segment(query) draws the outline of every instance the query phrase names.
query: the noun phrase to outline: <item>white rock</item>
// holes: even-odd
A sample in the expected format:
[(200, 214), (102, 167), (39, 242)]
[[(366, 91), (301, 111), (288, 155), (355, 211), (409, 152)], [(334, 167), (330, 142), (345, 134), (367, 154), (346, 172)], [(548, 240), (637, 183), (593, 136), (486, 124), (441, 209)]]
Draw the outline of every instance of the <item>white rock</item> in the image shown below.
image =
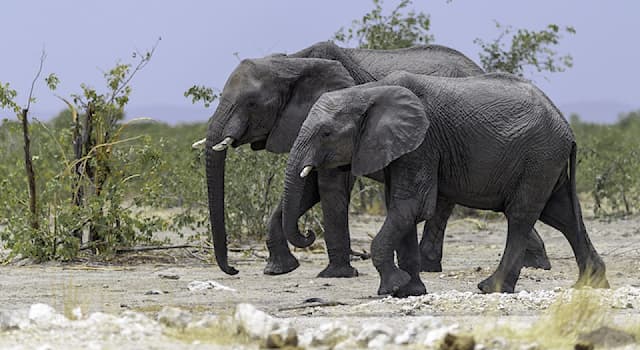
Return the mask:
[(367, 344), (367, 348), (372, 349), (384, 349), (386, 348), (388, 344), (392, 342), (392, 338), (391, 335), (383, 334), (379, 334), (368, 342)]
[(231, 288), (223, 285), (215, 281), (210, 280), (206, 281), (200, 281), (194, 280), (188, 284), (188, 289), (191, 291), (200, 291), (209, 289), (225, 291), (236, 292), (236, 289)]
[(392, 338), (393, 330), (389, 327), (385, 325), (377, 323), (372, 324), (365, 324), (360, 332), (356, 337), (356, 341), (363, 345), (367, 346), (369, 348), (379, 348), (384, 346), (391, 342)]
[(294, 328), (287, 326), (281, 327), (269, 333), (265, 341), (266, 347), (271, 348), (294, 347), (298, 345), (298, 338), (296, 330)]
[(298, 346), (298, 338), (297, 333), (294, 328), (290, 327), (289, 323), (283, 320), (271, 316), (257, 309), (252, 305), (243, 303), (236, 306), (234, 317), (240, 330), (252, 338), (263, 341), (266, 347)]
[(210, 328), (221, 324), (221, 319), (216, 315), (204, 315), (203, 317), (195, 321), (189, 323), (186, 328)]
[(434, 347), (444, 338), (447, 333), (455, 332), (459, 328), (458, 324), (453, 324), (448, 326), (440, 327), (430, 331), (428, 331), (424, 339), (421, 343), (430, 347)]
[(40, 327), (50, 328), (51, 327), (63, 327), (67, 325), (69, 321), (67, 318), (62, 315), (57, 313), (50, 305), (40, 303), (31, 305), (28, 315), (29, 320), (36, 325)]
[(348, 338), (340, 342), (331, 349), (335, 350), (350, 350), (357, 349), (363, 347), (353, 338)]
[(165, 306), (158, 314), (157, 319), (159, 322), (169, 327), (176, 328), (184, 329), (189, 323), (192, 319), (192, 315), (188, 312), (184, 310), (178, 308)]
[(77, 320), (82, 319), (83, 315), (82, 311), (80, 307), (77, 307), (73, 309), (71, 313), (74, 319)]
[(353, 336), (352, 330), (342, 322), (336, 321), (321, 324), (317, 329), (311, 330), (311, 334), (301, 338), (300, 344), (304, 347), (313, 347), (330, 345), (331, 346), (336, 345)]
[(428, 332), (428, 330), (441, 326), (441, 322), (434, 317), (430, 316), (426, 316), (424, 317), (420, 317), (415, 320), (409, 324), (404, 332), (396, 336), (394, 340), (395, 344), (402, 345), (412, 343), (422, 343), (422, 341), (416, 339), (421, 337), (424, 338)]
[(19, 329), (22, 320), (19, 318), (16, 312), (6, 311), (0, 311), (0, 331)]
[(252, 304), (241, 303), (236, 306), (234, 317), (238, 324), (241, 330), (251, 337), (258, 339), (265, 339), (271, 331), (278, 329), (279, 325), (277, 321), (269, 315), (257, 309)]

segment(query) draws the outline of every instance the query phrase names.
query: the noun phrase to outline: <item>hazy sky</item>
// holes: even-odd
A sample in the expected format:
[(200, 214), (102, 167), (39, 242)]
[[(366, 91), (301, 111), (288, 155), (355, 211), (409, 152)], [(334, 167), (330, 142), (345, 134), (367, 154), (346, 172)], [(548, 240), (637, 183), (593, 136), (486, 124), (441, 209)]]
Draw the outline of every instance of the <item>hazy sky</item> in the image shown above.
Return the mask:
[[(192, 1), (140, 1), (2, 0), (0, 7), (2, 38), (0, 42), (0, 79), (19, 91), (19, 102), (24, 103), (43, 46), (47, 54), (44, 73), (56, 72), (61, 80), (58, 93), (62, 95), (79, 92), (82, 81), (99, 88), (103, 86), (102, 71), (109, 69), (117, 62), (132, 62), (131, 54), (135, 49), (143, 51), (151, 47), (158, 37), (162, 39), (151, 62), (134, 80), (130, 107), (137, 114), (154, 113), (163, 110), (176, 114), (174, 122), (181, 118), (206, 120), (213, 110), (193, 105), (182, 94), (189, 86), (199, 84), (221, 88), (229, 74), (238, 63), (235, 53), (242, 58), (258, 57), (275, 52), (293, 52), (319, 41), (328, 40), (340, 26), (346, 26), (372, 8), (371, 0)], [(640, 14), (640, 1), (559, 0), (454, 0), (448, 4), (445, 0), (422, 1), (414, 0), (414, 9), (430, 13), (435, 43), (455, 47), (477, 62), (479, 47), (472, 41), (478, 37), (489, 41), (498, 35), (494, 20), (516, 28), (541, 29), (550, 23), (575, 26), (577, 34), (564, 37), (558, 50), (574, 56), (574, 67), (567, 72), (533, 76), (534, 81), (565, 111), (571, 111), (574, 106), (587, 106), (585, 115), (604, 106), (620, 112), (640, 108), (640, 45), (638, 21)], [(36, 91), (38, 102), (34, 109), (40, 118), (65, 108), (41, 83)], [(396, 5), (397, 1), (386, 0), (385, 9)], [(603, 115), (601, 120), (615, 120), (615, 115)], [(2, 110), (1, 117), (9, 116)]]

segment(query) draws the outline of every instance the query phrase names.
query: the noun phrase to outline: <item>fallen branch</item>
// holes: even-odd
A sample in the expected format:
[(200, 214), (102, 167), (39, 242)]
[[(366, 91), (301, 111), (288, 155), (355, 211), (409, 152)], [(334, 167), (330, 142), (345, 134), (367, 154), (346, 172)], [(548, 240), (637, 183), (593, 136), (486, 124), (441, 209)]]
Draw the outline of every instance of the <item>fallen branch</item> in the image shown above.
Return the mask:
[(160, 246), (146, 246), (132, 247), (128, 247), (116, 248), (116, 254), (132, 252), (137, 252), (157, 250), (179, 249), (186, 248), (201, 248), (200, 246), (187, 244), (181, 244), (183, 245)]
[[(336, 306), (347, 305), (347, 304), (342, 302), (336, 301), (327, 301), (320, 299), (317, 300), (319, 301), (308, 302), (304, 302), (307, 304), (303, 305), (301, 305), (279, 308), (278, 311), (286, 311), (302, 309), (320, 307), (331, 307)], [(317, 298), (313, 298), (311, 299), (315, 299)]]

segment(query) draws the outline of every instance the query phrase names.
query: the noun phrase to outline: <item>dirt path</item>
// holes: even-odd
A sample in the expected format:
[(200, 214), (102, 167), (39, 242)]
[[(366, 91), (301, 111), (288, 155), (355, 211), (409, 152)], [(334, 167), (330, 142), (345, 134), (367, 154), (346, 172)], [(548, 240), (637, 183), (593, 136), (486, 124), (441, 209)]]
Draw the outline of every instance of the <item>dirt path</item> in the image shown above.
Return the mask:
[[(233, 253), (230, 259), (241, 272), (236, 276), (225, 275), (213, 265), (203, 263), (178, 251), (170, 251), (129, 255), (130, 260), (144, 260), (143, 264), (112, 265), (90, 264), (54, 264), (0, 267), (0, 311), (27, 311), (32, 304), (43, 303), (66, 315), (79, 306), (84, 315), (96, 312), (118, 315), (128, 310), (140, 312), (154, 319), (163, 306), (176, 306), (197, 315), (218, 314), (231, 314), (237, 303), (249, 303), (274, 316), (292, 319), (297, 329), (309, 329), (332, 320), (338, 320), (354, 327), (367, 322), (380, 322), (394, 329), (403, 329), (409, 321), (419, 316), (434, 316), (447, 324), (458, 323), (467, 331), (495, 323), (530, 323), (545, 312), (556, 297), (572, 285), (577, 276), (577, 268), (568, 244), (560, 233), (542, 224), (537, 227), (545, 242), (552, 265), (552, 271), (524, 269), (514, 295), (479, 295), (476, 285), (496, 267), (503, 249), (506, 227), (504, 221), (452, 220), (447, 230), (442, 273), (421, 273), (429, 294), (423, 297), (400, 300), (378, 298), (375, 294), (378, 284), (378, 276), (370, 260), (352, 262), (361, 275), (354, 279), (321, 279), (314, 277), (325, 265), (327, 256), (322, 252), (296, 251), (302, 266), (290, 274), (279, 276), (262, 275), (266, 251), (257, 243), (251, 253)], [(605, 292), (607, 312), (613, 319), (640, 324), (640, 252), (640, 219), (609, 222), (587, 220), (587, 226), (594, 244), (605, 260), (612, 291)], [(377, 231), (382, 219), (377, 217), (358, 217), (352, 224), (354, 250), (369, 250), (370, 235)], [(189, 290), (189, 283), (211, 279), (235, 291), (209, 289), (198, 291)], [(324, 302), (334, 306), (311, 307), (318, 304), (304, 302), (309, 300)]]

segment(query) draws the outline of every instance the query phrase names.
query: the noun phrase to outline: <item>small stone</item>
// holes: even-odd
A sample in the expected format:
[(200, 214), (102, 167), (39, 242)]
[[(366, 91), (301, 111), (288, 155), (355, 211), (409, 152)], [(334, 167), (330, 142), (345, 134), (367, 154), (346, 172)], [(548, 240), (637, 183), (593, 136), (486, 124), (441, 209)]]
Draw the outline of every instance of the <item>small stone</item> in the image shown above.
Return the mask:
[(348, 338), (343, 341), (339, 342), (338, 344), (333, 347), (333, 350), (351, 350), (361, 348), (361, 346), (355, 339), (351, 338)]
[(472, 336), (460, 335), (456, 335), (449, 333), (447, 333), (444, 338), (440, 346), (439, 350), (474, 350), (475, 346), (475, 341)]
[(172, 307), (164, 307), (158, 314), (157, 319), (158, 321), (168, 327), (175, 328), (183, 329), (190, 323), (192, 319), (192, 315), (188, 312), (184, 310), (178, 308)]
[(162, 291), (156, 290), (151, 290), (144, 293), (146, 295), (158, 295), (162, 294)]
[(215, 281), (210, 280), (206, 281), (193, 281), (188, 284), (189, 291), (200, 291), (209, 289), (227, 291), (236, 292), (236, 290), (232, 288), (223, 285)]
[(83, 315), (82, 310), (80, 307), (76, 307), (72, 310), (71, 314), (73, 317), (73, 319), (78, 320), (82, 319)]
[(310, 339), (306, 343), (301, 345), (314, 347), (338, 344), (352, 337), (352, 331), (345, 325), (337, 320), (333, 322), (325, 323), (312, 332)]
[(14, 313), (7, 311), (0, 311), (0, 331), (4, 331), (17, 329), (19, 328), (20, 320), (16, 317), (15, 313)]
[(279, 327), (278, 321), (269, 315), (259, 310), (250, 304), (242, 303), (236, 306), (234, 318), (238, 323), (240, 330), (254, 339), (266, 339), (271, 332), (277, 330)]
[(104, 284), (103, 283), (102, 288), (106, 289), (110, 287), (106, 284)]
[(159, 272), (158, 277), (164, 279), (176, 280), (180, 279), (180, 276), (178, 274), (172, 273), (160, 273)]
[(453, 325), (437, 328), (433, 330), (428, 331), (421, 343), (430, 347), (435, 347), (437, 343), (441, 341), (445, 336), (458, 328), (458, 324), (453, 324)]
[(356, 341), (369, 348), (379, 348), (383, 347), (392, 341), (393, 330), (387, 326), (382, 324), (365, 324), (360, 332), (356, 338)]
[(296, 347), (298, 344), (298, 338), (297, 333), (295, 329), (291, 327), (283, 327), (269, 333), (265, 342), (266, 347), (271, 348)]
[(52, 307), (46, 304), (33, 304), (30, 308), (28, 314), (28, 318), (34, 323), (39, 326), (44, 327), (59, 326), (66, 325), (68, 321), (67, 318), (62, 315), (57, 313)]
[(592, 343), (584, 342), (579, 342), (574, 345), (574, 349), (577, 350), (594, 350), (594, 346)]
[(219, 316), (213, 315), (204, 315), (202, 318), (196, 321), (190, 322), (187, 326), (187, 328), (211, 328), (220, 325), (222, 325), (223, 320), (218, 317)]

